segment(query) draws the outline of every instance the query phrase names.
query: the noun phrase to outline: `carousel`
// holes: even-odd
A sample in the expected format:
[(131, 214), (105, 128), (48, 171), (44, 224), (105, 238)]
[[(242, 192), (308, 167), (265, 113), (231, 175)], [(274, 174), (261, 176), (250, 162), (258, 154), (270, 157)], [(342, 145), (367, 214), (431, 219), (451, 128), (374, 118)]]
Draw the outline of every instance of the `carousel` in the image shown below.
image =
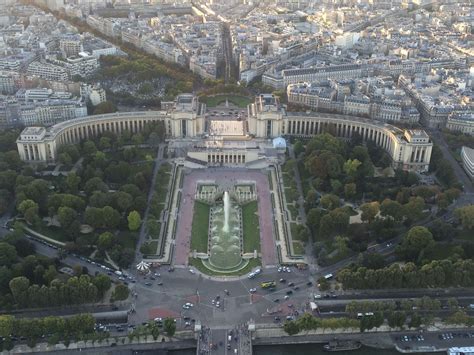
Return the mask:
[(144, 261), (141, 261), (136, 267), (137, 271), (138, 271), (143, 274), (146, 274), (150, 272), (150, 264)]

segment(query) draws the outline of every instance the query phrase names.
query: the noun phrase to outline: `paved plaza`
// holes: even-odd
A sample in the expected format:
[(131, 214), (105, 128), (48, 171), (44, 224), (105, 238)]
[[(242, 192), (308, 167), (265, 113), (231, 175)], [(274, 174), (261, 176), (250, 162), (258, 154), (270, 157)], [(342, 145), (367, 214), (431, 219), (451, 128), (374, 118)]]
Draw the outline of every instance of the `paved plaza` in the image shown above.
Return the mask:
[(190, 243), (194, 205), (194, 197), (198, 181), (215, 181), (220, 185), (229, 185), (229, 187), (239, 181), (254, 181), (256, 185), (258, 197), (258, 209), (260, 229), (260, 237), (262, 260), (263, 266), (275, 266), (278, 262), (274, 238), (273, 237), (272, 207), (270, 197), (268, 178), (264, 173), (252, 170), (231, 168), (222, 168), (212, 169), (201, 170), (194, 170), (189, 172), (185, 172), (181, 200), (179, 215), (180, 220), (178, 224), (176, 236), (176, 243), (174, 257), (174, 265), (188, 265), (188, 261), (190, 253)]

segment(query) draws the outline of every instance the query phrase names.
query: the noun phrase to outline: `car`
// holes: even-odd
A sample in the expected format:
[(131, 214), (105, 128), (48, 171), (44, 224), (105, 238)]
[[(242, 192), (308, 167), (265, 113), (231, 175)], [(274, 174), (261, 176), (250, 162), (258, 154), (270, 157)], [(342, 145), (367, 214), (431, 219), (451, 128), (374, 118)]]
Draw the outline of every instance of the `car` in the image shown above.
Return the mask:
[(281, 267), (280, 268), (279, 266), (278, 271), (280, 274), (283, 270), (283, 268)]
[(289, 295), (293, 294), (293, 291), (291, 290), (289, 290), (285, 292), (287, 293), (285, 294)]
[(192, 303), (188, 302), (184, 304), (188, 306), (190, 307), (193, 307), (194, 305)]
[(287, 300), (291, 297), (289, 295), (285, 295), (284, 298), (286, 300)]
[(256, 274), (252, 272), (253, 273), (251, 273), (248, 275), (248, 279), (253, 279), (256, 275)]
[(307, 286), (311, 286), (314, 284), (310, 281), (306, 283)]
[(150, 279), (154, 281), (155, 280), (157, 279), (155, 277), (151, 276)]
[(315, 294), (314, 297), (316, 299), (321, 299), (322, 298), (321, 294)]
[(275, 317), (274, 318), (275, 323), (276, 322), (280, 322), (281, 320), (281, 318), (277, 316)]
[(286, 280), (282, 278), (278, 281), (281, 283), (285, 283), (286, 281)]
[(286, 319), (287, 321), (291, 321), (295, 319), (294, 318), (293, 316), (287, 316)]
[(159, 273), (154, 273), (154, 276), (157, 277), (161, 277), (161, 274)]
[(278, 303), (279, 301), (278, 297), (277, 299), (274, 299), (273, 302)]
[(150, 286), (153, 284), (150, 282), (146, 282), (145, 284), (146, 286)]
[(331, 294), (331, 298), (336, 298), (339, 297), (335, 294)]
[(196, 273), (195, 270), (194, 270), (190, 268), (189, 271), (191, 274), (195, 274)]
[(220, 295), (217, 295), (215, 299), (217, 300), (215, 301), (219, 301), (220, 299)]
[(299, 286), (295, 286), (293, 289), (296, 291), (300, 289), (300, 287)]
[(289, 286), (291, 287), (294, 286), (294, 282), (289, 282), (288, 285)]
[(330, 298), (330, 295), (328, 294), (326, 294), (322, 297), (326, 298)]
[(256, 288), (252, 288), (248, 291), (251, 293), (254, 293), (258, 290)]
[(174, 272), (174, 267), (169, 267), (168, 270), (168, 272)]
[(163, 282), (158, 282), (157, 285), (162, 286), (163, 284)]
[(182, 306), (182, 308), (187, 310), (191, 308), (191, 307), (185, 304), (185, 305)]

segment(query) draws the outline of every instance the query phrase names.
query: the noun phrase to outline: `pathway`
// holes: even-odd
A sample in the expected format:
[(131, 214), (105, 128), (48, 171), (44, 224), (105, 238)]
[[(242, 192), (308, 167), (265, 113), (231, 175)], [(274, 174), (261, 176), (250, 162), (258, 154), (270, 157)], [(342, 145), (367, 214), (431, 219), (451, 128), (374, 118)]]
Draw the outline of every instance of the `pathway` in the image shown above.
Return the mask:
[[(298, 211), (299, 209), (299, 214), (301, 222), (306, 225), (306, 212), (304, 206), (304, 201), (305, 203), (304, 197), (301, 178), (298, 167), (298, 162), (294, 153), (292, 144), (289, 148), (290, 155), (292, 159), (295, 159), (296, 163), (294, 170), (294, 174), (297, 186), (299, 197), (297, 202), (299, 206)], [(313, 234), (309, 233), (309, 238), (305, 245), (305, 254), (307, 262), (311, 265), (316, 265), (316, 261), (314, 256), (313, 245), (313, 240), (312, 235)]]
[(290, 252), (287, 248), (286, 238), (287, 234), (284, 229), (287, 228), (286, 216), (288, 212), (285, 213), (282, 208), (284, 206), (284, 202), (281, 198), (282, 194), (278, 193), (284, 189), (281, 179), (279, 180), (276, 175), (278, 167), (273, 168), (275, 169), (271, 169), (271, 176), (273, 189), (273, 193), (275, 205), (274, 210), (274, 216), (276, 224), (278, 230), (277, 232), (279, 237), (276, 241), (276, 245), (280, 246), (281, 256), (283, 262), (291, 262), (289, 258)]
[(140, 248), (142, 244), (145, 240), (146, 222), (148, 217), (151, 199), (155, 190), (155, 186), (157, 174), (163, 162), (163, 155), (166, 144), (160, 144), (158, 148), (157, 154), (154, 162), (155, 162), (151, 183), (147, 198), (147, 206), (142, 220), (143, 222), (140, 229), (139, 236), (137, 243), (135, 254), (135, 264), (141, 260), (142, 256), (140, 252)]

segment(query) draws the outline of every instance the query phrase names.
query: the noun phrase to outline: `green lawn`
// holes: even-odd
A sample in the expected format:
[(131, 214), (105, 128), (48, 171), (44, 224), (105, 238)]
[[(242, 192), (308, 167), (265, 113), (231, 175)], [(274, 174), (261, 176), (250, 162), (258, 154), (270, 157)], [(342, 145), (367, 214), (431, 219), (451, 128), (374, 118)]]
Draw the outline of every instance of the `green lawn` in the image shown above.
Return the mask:
[(292, 204), (287, 204), (287, 207), (291, 215), (292, 220), (296, 220), (298, 216), (298, 211), (296, 207)]
[(193, 266), (202, 273), (213, 276), (240, 276), (248, 273), (254, 268), (261, 265), (261, 261), (258, 259), (250, 259), (248, 264), (244, 268), (240, 270), (235, 272), (225, 273), (221, 273), (213, 271), (209, 269), (203, 264), (201, 259), (197, 258), (189, 258), (189, 264)]
[(216, 95), (218, 96), (207, 97), (203, 97), (199, 98), (199, 101), (204, 103), (209, 107), (215, 107), (222, 103), (225, 103), (226, 99), (231, 103), (241, 108), (246, 108), (248, 104), (249, 104), (253, 101), (249, 98), (244, 96), (234, 95)]
[(39, 225), (35, 226), (31, 226), (21, 223), (26, 226), (27, 226), (31, 229), (52, 239), (62, 242), (67, 242), (71, 240), (59, 227), (52, 226), (48, 227), (42, 223)]
[(256, 201), (253, 201), (242, 206), (243, 230), (243, 237), (244, 253), (251, 252), (255, 250), (260, 251), (260, 234), (258, 214), (258, 207)]
[(304, 253), (304, 247), (301, 242), (296, 241), (294, 242), (293, 243), (293, 249), (294, 255), (303, 255)]
[(208, 226), (209, 222), (210, 206), (204, 203), (195, 200), (194, 209), (192, 226), (191, 239), (191, 250), (195, 250), (199, 252), (207, 253), (208, 241)]

